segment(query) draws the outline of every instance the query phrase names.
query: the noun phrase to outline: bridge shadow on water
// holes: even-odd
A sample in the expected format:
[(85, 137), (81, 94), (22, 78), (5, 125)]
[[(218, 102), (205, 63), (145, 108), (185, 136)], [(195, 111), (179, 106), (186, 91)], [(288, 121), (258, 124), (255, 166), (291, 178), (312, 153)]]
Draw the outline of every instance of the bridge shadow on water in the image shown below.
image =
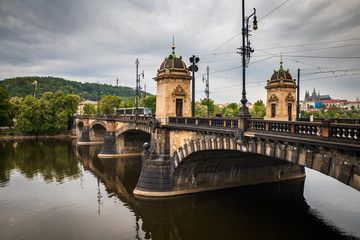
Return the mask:
[(95, 146), (77, 146), (76, 155), (86, 170), (91, 171), (104, 185), (109, 195), (117, 197), (128, 208), (135, 214), (137, 238), (140, 239), (139, 235), (144, 235), (144, 239), (353, 239), (349, 236), (346, 236), (338, 229), (317, 216), (310, 208), (303, 197), (304, 187), (304, 180), (295, 180), (241, 187), (224, 190), (220, 190), (160, 199), (136, 199), (132, 193), (135, 188), (140, 174), (141, 166), (141, 157), (105, 159), (99, 159), (97, 155), (101, 147)]

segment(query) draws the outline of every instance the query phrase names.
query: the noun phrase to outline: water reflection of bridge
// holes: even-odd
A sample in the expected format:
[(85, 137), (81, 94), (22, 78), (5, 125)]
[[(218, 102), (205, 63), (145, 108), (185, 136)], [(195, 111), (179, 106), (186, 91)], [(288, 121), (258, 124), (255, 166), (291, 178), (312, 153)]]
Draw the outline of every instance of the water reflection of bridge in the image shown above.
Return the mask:
[[(138, 225), (137, 236), (143, 231), (146, 239), (237, 239), (241, 238), (248, 239), (254, 238), (283, 239), (292, 236), (297, 239), (309, 238), (309, 234), (314, 235), (318, 234), (325, 238), (337, 238), (342, 234), (325, 224), (310, 212), (303, 196), (304, 180), (299, 180), (244, 187), (218, 192), (208, 192), (195, 195), (189, 195), (160, 199), (162, 200), (139, 199), (134, 197), (133, 192), (140, 174), (141, 162), (139, 158), (124, 158), (100, 159), (96, 156), (100, 148), (95, 146), (77, 146), (76, 154), (86, 170), (91, 171), (105, 187), (110, 196), (118, 197), (134, 214)], [(254, 230), (253, 226), (261, 227), (261, 231)]]

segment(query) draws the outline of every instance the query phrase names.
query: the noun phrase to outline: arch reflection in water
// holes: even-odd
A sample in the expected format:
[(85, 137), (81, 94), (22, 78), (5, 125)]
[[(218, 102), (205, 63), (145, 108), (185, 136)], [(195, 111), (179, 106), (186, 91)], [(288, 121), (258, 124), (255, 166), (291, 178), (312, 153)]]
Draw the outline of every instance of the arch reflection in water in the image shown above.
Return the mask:
[(213, 191), (190, 195), (153, 200), (149, 199), (136, 199), (132, 193), (135, 187), (140, 173), (141, 165), (140, 158), (99, 159), (96, 155), (95, 146), (80, 146), (78, 152), (79, 159), (83, 164), (85, 169), (90, 170), (106, 188), (109, 194), (115, 195), (134, 213), (136, 221), (135, 231), (137, 237), (143, 235), (145, 239), (304, 239), (314, 238), (319, 235), (321, 238), (340, 239), (348, 238), (334, 227), (320, 220), (310, 209), (303, 196), (304, 186), (304, 180), (297, 180), (243, 187), (225, 190)]

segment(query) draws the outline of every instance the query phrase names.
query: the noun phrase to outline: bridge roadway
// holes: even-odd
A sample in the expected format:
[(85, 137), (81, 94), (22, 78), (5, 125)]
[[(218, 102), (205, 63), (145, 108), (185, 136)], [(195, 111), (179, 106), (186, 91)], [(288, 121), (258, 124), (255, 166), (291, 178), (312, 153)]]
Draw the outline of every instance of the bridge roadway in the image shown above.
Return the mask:
[(143, 153), (143, 161), (141, 174), (134, 195), (141, 197), (161, 197), (253, 184), (301, 178), (305, 178), (304, 166), (318, 171), (334, 178), (360, 191), (360, 125), (358, 121), (324, 120), (320, 122), (286, 121), (273, 121), (258, 119), (224, 118), (199, 118), (171, 117), (161, 120), (147, 116), (75, 116), (73, 134), (80, 137), (79, 144), (91, 144), (95, 142), (104, 142), (99, 158), (106, 158)]

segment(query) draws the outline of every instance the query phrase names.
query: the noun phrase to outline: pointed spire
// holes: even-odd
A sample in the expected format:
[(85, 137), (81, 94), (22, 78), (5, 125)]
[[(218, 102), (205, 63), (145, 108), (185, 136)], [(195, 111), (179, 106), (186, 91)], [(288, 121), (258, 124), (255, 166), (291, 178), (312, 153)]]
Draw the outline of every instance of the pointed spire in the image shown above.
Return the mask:
[(174, 49), (175, 49), (174, 40), (174, 33), (173, 36), (173, 40), (172, 51), (173, 49), (172, 54), (175, 54)]

